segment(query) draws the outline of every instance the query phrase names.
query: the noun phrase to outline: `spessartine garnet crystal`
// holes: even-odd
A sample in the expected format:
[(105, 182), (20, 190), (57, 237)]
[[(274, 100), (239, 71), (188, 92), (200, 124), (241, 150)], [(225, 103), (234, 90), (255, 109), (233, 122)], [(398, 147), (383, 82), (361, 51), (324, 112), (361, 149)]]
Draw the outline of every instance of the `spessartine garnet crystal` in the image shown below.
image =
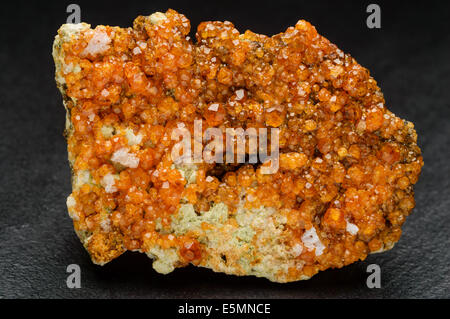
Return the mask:
[[(161, 13), (137, 17), (132, 28), (99, 26), (92, 30), (88, 24), (65, 24), (59, 30), (53, 46), (57, 84), (63, 96), (67, 115), (66, 132), (73, 190), (66, 201), (76, 232), (95, 263), (103, 265), (128, 250), (143, 252), (154, 259), (153, 266), (159, 273), (169, 273), (176, 268), (192, 264), (235, 275), (256, 275), (279, 283), (307, 279), (322, 270), (341, 267), (366, 258), (367, 254), (391, 249), (400, 238), (402, 225), (414, 206), (413, 186), (417, 181), (423, 163), (413, 124), (397, 117), (386, 108), (383, 95), (368, 71), (318, 33), (312, 25), (302, 20), (282, 33), (269, 37), (248, 31), (240, 35), (231, 22), (203, 22), (198, 27), (195, 41), (189, 38), (190, 22), (181, 14), (169, 9), (165, 14)], [(279, 128), (279, 170), (272, 174), (263, 174), (262, 164), (174, 163), (170, 155), (175, 142), (171, 137), (173, 130), (180, 127), (193, 131), (194, 121), (200, 121), (203, 128)]]

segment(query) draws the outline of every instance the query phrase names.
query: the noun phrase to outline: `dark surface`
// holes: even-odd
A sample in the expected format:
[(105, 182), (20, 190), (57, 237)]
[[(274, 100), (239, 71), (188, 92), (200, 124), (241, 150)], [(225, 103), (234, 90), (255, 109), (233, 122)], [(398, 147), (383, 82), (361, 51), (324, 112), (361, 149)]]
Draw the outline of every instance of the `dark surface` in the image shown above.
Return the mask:
[[(296, 1), (290, 3), (282, 1), (259, 2), (254, 12), (243, 6), (244, 1), (196, 4), (192, 2), (153, 1), (127, 2), (119, 8), (108, 2), (78, 2), (82, 9), (82, 20), (90, 23), (129, 26), (137, 15), (174, 8), (185, 14), (190, 19), (194, 30), (201, 20), (231, 20), (241, 32), (248, 28), (258, 33), (273, 34), (283, 31), (302, 17), (314, 24), (320, 32), (370, 70), (384, 92), (388, 107), (399, 116), (415, 123), (425, 162), (421, 177), (415, 189), (417, 206), (403, 228), (404, 234), (394, 249), (386, 253), (375, 255), (343, 269), (326, 271), (305, 282), (278, 284), (251, 277), (239, 278), (192, 267), (177, 270), (168, 276), (156, 274), (145, 255), (128, 253), (104, 267), (94, 266), (76, 236), (66, 210), (65, 202), (71, 188), (65, 141), (62, 135), (65, 116), (60, 95), (54, 83), (54, 68), (51, 56), (51, 45), (59, 25), (65, 22), (67, 2), (42, 3), (13, 1), (1, 5), (0, 96), (0, 297), (71, 297), (226, 298), (309, 298), (313, 297), (354, 298), (450, 297), (450, 252), (449, 247), (450, 199), (450, 52), (449, 3), (444, 1), (400, 2), (378, 2), (382, 9), (382, 29), (370, 30), (365, 26), (367, 1)], [(66, 266), (73, 263), (79, 264), (82, 271), (82, 288), (71, 290), (66, 287)], [(366, 266), (372, 263), (380, 264), (382, 271), (382, 289), (366, 288)]]

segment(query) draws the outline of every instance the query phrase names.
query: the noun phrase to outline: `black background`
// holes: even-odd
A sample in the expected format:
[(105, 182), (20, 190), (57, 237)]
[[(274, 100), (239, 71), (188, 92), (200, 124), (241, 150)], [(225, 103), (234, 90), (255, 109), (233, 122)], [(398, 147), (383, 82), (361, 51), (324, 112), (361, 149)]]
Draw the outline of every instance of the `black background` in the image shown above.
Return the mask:
[[(199, 22), (206, 20), (230, 20), (242, 32), (247, 29), (270, 35), (281, 32), (301, 18), (313, 23), (320, 33), (354, 56), (360, 64), (368, 68), (384, 92), (388, 107), (399, 116), (415, 123), (425, 162), (421, 177), (415, 189), (417, 206), (403, 228), (404, 234), (394, 249), (386, 253), (369, 256), (366, 260), (339, 270), (328, 270), (304, 282), (277, 284), (259, 278), (227, 276), (205, 269), (190, 267), (179, 269), (166, 276), (157, 274), (151, 267), (151, 260), (141, 254), (127, 253), (104, 267), (93, 266), (74, 232), (66, 210), (66, 198), (71, 191), (65, 141), (62, 135), (65, 118), (61, 97), (55, 86), (51, 46), (58, 27), (66, 21), (68, 1), (42, 2), (9, 1), (1, 4), (0, 23), (0, 234), (0, 297), (94, 298), (127, 297), (170, 298), (395, 298), (413, 297), (434, 298), (450, 297), (450, 254), (449, 250), (450, 164), (450, 4), (445, 1), (370, 1), (380, 4), (382, 11), (382, 29), (367, 29), (366, 22), (368, 1), (232, 1), (208, 2), (147, 0), (143, 1), (71, 1), (80, 4), (82, 20), (94, 25), (101, 24), (130, 26), (136, 16), (173, 8), (186, 15), (191, 21), (193, 35)], [(366, 267), (372, 263), (380, 264), (382, 271), (382, 289), (368, 289), (366, 285)], [(71, 290), (66, 287), (66, 266), (73, 263), (81, 266), (82, 288)]]

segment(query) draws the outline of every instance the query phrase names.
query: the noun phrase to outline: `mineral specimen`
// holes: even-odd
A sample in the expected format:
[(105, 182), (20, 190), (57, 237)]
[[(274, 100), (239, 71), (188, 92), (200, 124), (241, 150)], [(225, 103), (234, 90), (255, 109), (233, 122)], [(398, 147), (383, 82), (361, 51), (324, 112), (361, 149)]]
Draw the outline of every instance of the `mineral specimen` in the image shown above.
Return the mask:
[[(318, 33), (312, 25), (302, 20), (282, 33), (269, 37), (248, 31), (240, 35), (231, 22), (203, 22), (198, 26), (195, 42), (189, 38), (190, 22), (181, 14), (169, 9), (165, 14), (161, 13), (137, 17), (132, 28), (98, 26), (92, 30), (88, 24), (65, 24), (59, 30), (53, 46), (57, 84), (62, 94), (67, 112), (66, 132), (73, 191), (66, 201), (76, 232), (95, 263), (103, 265), (128, 250), (144, 252), (152, 258), (154, 270), (166, 274), (177, 268), (192, 264), (235, 275), (256, 275), (279, 283), (307, 279), (322, 270), (341, 267), (365, 258), (368, 254), (389, 249), (400, 239), (402, 225), (414, 206), (413, 186), (417, 181), (423, 162), (413, 125), (397, 117), (386, 108), (382, 93), (368, 71)], [(175, 143), (171, 136), (173, 130), (181, 126), (193, 132), (194, 121), (201, 121), (203, 128), (279, 128), (279, 171), (264, 175), (261, 170), (265, 164), (174, 163), (170, 153)]]

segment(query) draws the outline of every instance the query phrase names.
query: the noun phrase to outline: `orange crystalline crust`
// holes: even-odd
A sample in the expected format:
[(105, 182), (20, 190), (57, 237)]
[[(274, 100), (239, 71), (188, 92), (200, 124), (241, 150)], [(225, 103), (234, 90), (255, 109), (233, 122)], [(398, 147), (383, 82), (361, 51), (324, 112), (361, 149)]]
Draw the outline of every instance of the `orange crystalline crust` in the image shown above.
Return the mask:
[[(234, 275), (255, 275), (279, 282), (307, 279), (322, 270), (341, 267), (365, 258), (370, 253), (391, 249), (400, 238), (402, 225), (414, 206), (413, 184), (417, 182), (423, 163), (413, 124), (402, 120), (386, 109), (383, 95), (368, 71), (318, 33), (312, 25), (302, 20), (282, 33), (269, 37), (247, 31), (241, 35), (230, 22), (203, 22), (198, 27), (195, 41), (189, 38), (190, 23), (184, 16), (172, 10), (138, 17), (131, 28), (99, 26), (92, 30), (88, 24), (62, 25), (53, 48), (57, 84), (63, 95), (67, 116), (66, 132), (69, 157), (73, 175), (73, 191), (66, 202), (77, 233), (96, 264), (105, 264), (128, 250), (144, 252), (154, 259), (153, 267), (159, 272), (166, 273), (190, 263)], [(193, 132), (193, 120), (203, 120), (202, 128), (280, 128), (280, 169), (274, 174), (261, 174), (261, 164), (203, 164), (175, 165), (171, 158), (171, 149), (176, 142), (171, 139), (173, 129), (182, 126)]]

